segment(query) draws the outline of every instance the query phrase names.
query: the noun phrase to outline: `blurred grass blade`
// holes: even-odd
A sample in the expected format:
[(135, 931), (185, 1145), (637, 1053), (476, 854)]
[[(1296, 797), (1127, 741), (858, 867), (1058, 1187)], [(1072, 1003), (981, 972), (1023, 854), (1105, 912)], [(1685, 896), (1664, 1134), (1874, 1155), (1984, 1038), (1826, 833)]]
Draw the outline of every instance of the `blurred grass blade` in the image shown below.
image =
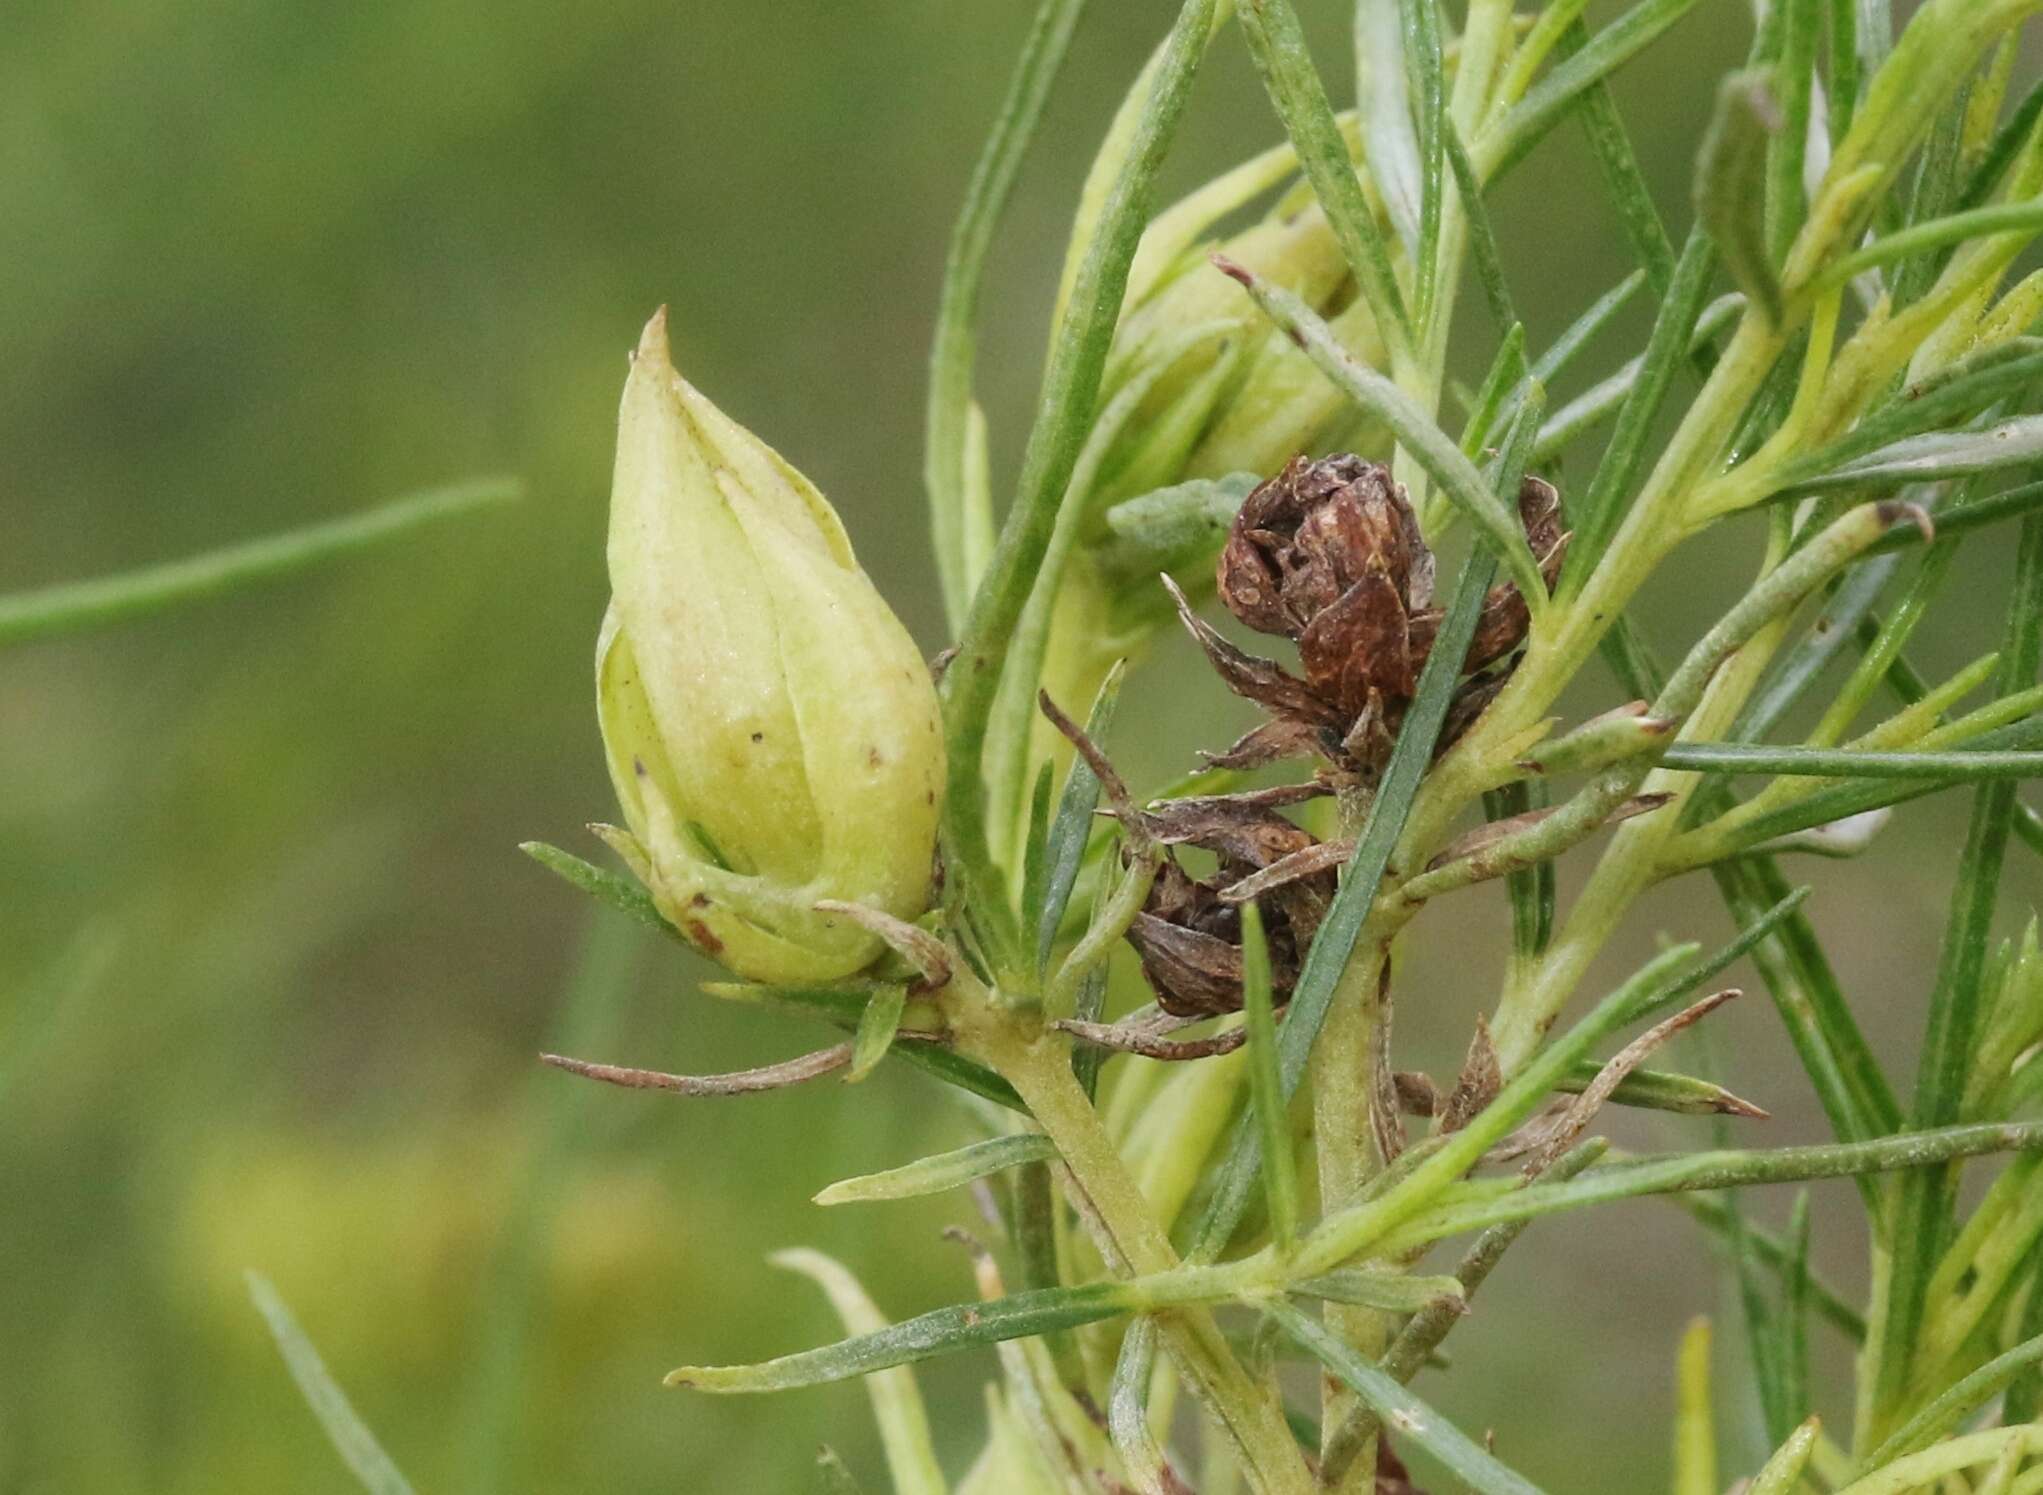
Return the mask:
[(1325, 375), (1363, 411), (1385, 422), (1397, 440), (1438, 484), (1443, 494), (1472, 522), (1485, 547), (1496, 554), (1536, 612), (1548, 592), (1514, 509), (1506, 504), (1454, 442), (1415, 403), (1383, 375), (1361, 363), (1341, 345), (1327, 324), (1298, 298), (1240, 266), (1218, 260), (1222, 269), (1242, 284), (1269, 318), (1296, 341)]
[[(524, 1415), (534, 1329), (544, 1304), (545, 1279), (558, 1202), (584, 1133), (583, 1123), (596, 1099), (589, 1087), (557, 1085), (546, 1071), (532, 1074), (524, 1100), (525, 1154), (478, 1293), (478, 1328), (452, 1444), (459, 1451), (460, 1487), (479, 1495), (490, 1495), (521, 1483), (506, 1472), (520, 1468), (521, 1445), (529, 1420)], [(607, 1050), (620, 1035), (626, 996), (637, 973), (645, 940), (632, 923), (592, 910), (548, 1046), (571, 1054)]]
[(1719, 1495), (1711, 1374), (1711, 1330), (1708, 1318), (1694, 1318), (1683, 1335), (1678, 1356), (1673, 1495)]
[(2043, 81), (2032, 86), (2020, 103), (2003, 121), (1972, 169), (1956, 205), (1962, 211), (1983, 205), (1993, 193), (2007, 169), (2022, 151), (2043, 116)]
[(1256, 0), (1239, 8), (1238, 17), (1266, 91), (1295, 148), (1302, 169), (1347, 261), (1387, 337), (1410, 342), (1412, 323), (1379, 228), (1305, 40), (1291, 0)]
[[(1984, 977), (2014, 801), (2014, 784), (2004, 780), (1985, 783), (1975, 790), (1968, 834), (1949, 908), (1920, 1058), (1912, 1120), (1918, 1128), (1946, 1127), (1959, 1116), (1984, 1003)], [(1875, 1373), (1875, 1406), (1892, 1407), (1906, 1393), (1923, 1320), (1929, 1282), (1953, 1229), (1957, 1175), (1950, 1167), (1925, 1167), (1905, 1177), (1894, 1203), (1884, 1319), (1885, 1332)], [(2043, 646), (2043, 515), (2024, 520), (2001, 655), (1998, 694), (2008, 696), (2035, 683)]]
[[(1812, 1281), (1809, 1259), (1811, 1233), (1808, 1189), (1798, 1190), (1787, 1224), (1788, 1261), (1782, 1277), (1778, 1367), (1780, 1397), (1796, 1425), (1808, 1415), (1811, 1403), (1808, 1310)], [(1780, 1435), (1782, 1442), (1793, 1435), (1785, 1430)]]
[[(1583, 91), (1578, 108), (1583, 128), (1604, 185), (1632, 251), (1655, 298), (1664, 299), (1672, 282), (1677, 254), (1659, 212), (1607, 80), (1598, 80)], [(1573, 57), (1588, 45), (1589, 32), (1578, 15), (1565, 30), (1560, 44), (1563, 57)]]
[(413, 1489), (360, 1418), (269, 1280), (252, 1270), (245, 1274), (250, 1296), (264, 1319), (294, 1381), (337, 1453), (369, 1495), (413, 1495)]
[(1477, 1495), (1541, 1495), (1538, 1487), (1510, 1469), (1418, 1397), (1298, 1308), (1280, 1300), (1263, 1304), (1264, 1312), (1392, 1427), (1399, 1429), (1405, 1443), (1423, 1450)]
[(1259, 1131), (1263, 1163), (1262, 1174), (1273, 1239), (1280, 1252), (1288, 1252), (1296, 1238), (1299, 1210), (1296, 1164), (1277, 1049), (1270, 958), (1259, 907), (1251, 900), (1240, 908), (1244, 1006), (1251, 1098)]
[(1601, 83), (1685, 15), (1697, 0), (1645, 0), (1596, 33), (1582, 49), (1555, 66), (1504, 115), (1484, 138), (1480, 154), (1492, 182), (1523, 158), (1581, 99), (1588, 90)]
[(32, 641), (122, 623), (180, 605), (207, 600), (375, 548), (431, 524), (508, 502), (521, 495), (518, 481), (494, 476), (433, 489), (346, 517), (113, 576), (65, 584), (0, 597), (0, 649)]
[(762, 1393), (833, 1382), (874, 1373), (963, 1349), (1045, 1334), (1142, 1310), (1148, 1304), (1125, 1284), (1104, 1282), (1016, 1294), (998, 1299), (943, 1308), (832, 1344), (752, 1365), (680, 1368), (668, 1374), (665, 1384), (719, 1394)]
[(1131, 124), (1125, 152), (1088, 238), (1057, 326), (1036, 419), (1027, 440), (1016, 498), (1001, 528), (986, 578), (975, 593), (959, 648), (943, 682), (949, 785), (944, 807), (944, 844), (952, 875), (961, 879), (990, 938), (995, 964), (1016, 972), (1027, 964), (1024, 943), (988, 848), (984, 812), (986, 793), (981, 758), (1008, 648), (1051, 539), (1057, 514), (1091, 422), (1132, 259), (1147, 217), (1153, 186), (1181, 119), (1216, 17), (1218, 0), (1186, 0), (1148, 76), (1151, 80)]
[(1923, 752), (1761, 747), (1730, 743), (1690, 743), (1671, 746), (1660, 760), (1666, 768), (1712, 774), (1737, 775), (1761, 774), (1831, 778), (1911, 778), (1937, 780), (1947, 784), (2043, 776), (2043, 751), (1952, 750)]
[(1696, 217), (1709, 233), (1724, 263), (1742, 290), (1778, 325), (1784, 309), (1778, 273), (1769, 251), (1766, 221), (1769, 148), (1783, 125), (1771, 70), (1747, 70), (1727, 76), (1720, 87), (1715, 110), (1703, 142), (1694, 188)]
[(34, 973), (6, 1005), (4, 1032), (0, 1032), (0, 1107), (5, 1104), (15, 1084), (37, 1067), (42, 1046), (54, 1035), (68, 1010), (100, 988), (120, 951), (123, 939), (108, 922), (94, 922), (77, 932), (55, 957)]
[[(1433, 752), (1459, 672), (1451, 662), (1465, 657), (1495, 565), (1479, 546), (1464, 565), (1377, 791), (1333, 901), (1308, 950), (1277, 1035), (1283, 1093), (1288, 1098), (1297, 1087)], [(1245, 1213), (1260, 1170), (1260, 1133), (1252, 1116), (1238, 1121), (1196, 1234), (1192, 1257), (1208, 1261), (1223, 1251)]]
[(891, 1201), (939, 1193), (1026, 1163), (1055, 1161), (1058, 1155), (1054, 1144), (1041, 1133), (1022, 1133), (989, 1139), (880, 1172), (848, 1178), (828, 1186), (814, 1196), (814, 1203), (827, 1207), (860, 1202)]
[[(1045, 842), (1045, 876), (1037, 938), (1037, 967), (1039, 975), (1045, 972), (1082, 866), (1101, 792), (1100, 782), (1083, 755), (1074, 753), (1059, 803)], [(1105, 743), (1127, 668), (1122, 660), (1109, 671), (1098, 692), (1086, 722), (1086, 735), (1096, 743)]]
[(924, 476), (928, 494), (932, 537), (949, 629), (954, 636), (963, 626), (975, 578), (969, 573), (967, 533), (974, 521), (968, 510), (967, 456), (979, 296), (986, 257), (1024, 156), (1035, 132), (1086, 0), (1043, 0), (984, 148), (976, 164), (949, 245), (930, 360)]
[(860, 1017), (855, 1031), (852, 1058), (845, 1077), (847, 1084), (862, 1081), (890, 1051), (899, 1029), (907, 997), (907, 986), (901, 982), (882, 983), (874, 989)]
[[(1826, 1322), (1855, 1343), (1863, 1344), (1868, 1329), (1861, 1311), (1809, 1271), (1806, 1286), (1809, 1304)], [(1755, 1258), (1784, 1280), (1794, 1268), (1794, 1251), (1782, 1238), (1748, 1222), (1740, 1222), (1746, 1242)], [(1662, 1197), (1695, 1219), (1707, 1231), (1728, 1241), (1734, 1224), (1722, 1201), (1705, 1194), (1676, 1194)]]
[[(913, 1374), (905, 1368), (893, 1368), (867, 1375), (866, 1386), (879, 1427), (895, 1495), (947, 1495), (948, 1487), (935, 1455), (927, 1413)], [(851, 1334), (868, 1334), (883, 1331), (888, 1324), (854, 1277), (835, 1260), (819, 1252), (800, 1248), (777, 1253), (772, 1259), (775, 1264), (800, 1273), (821, 1287)]]

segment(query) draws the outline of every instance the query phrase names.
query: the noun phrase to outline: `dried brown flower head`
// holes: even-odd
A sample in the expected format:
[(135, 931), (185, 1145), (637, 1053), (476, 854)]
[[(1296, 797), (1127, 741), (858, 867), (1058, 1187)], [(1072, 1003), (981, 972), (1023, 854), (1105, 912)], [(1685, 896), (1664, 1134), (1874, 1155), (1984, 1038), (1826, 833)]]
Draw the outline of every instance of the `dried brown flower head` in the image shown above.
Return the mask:
[[(1230, 688), (1265, 707), (1271, 718), (1215, 761), (1243, 767), (1312, 752), (1339, 774), (1373, 780), (1387, 757), (1439, 628), (1440, 612), (1434, 605), (1435, 564), (1406, 495), (1385, 467), (1348, 454), (1321, 459), (1296, 458), (1245, 500), (1217, 564), (1218, 593), (1229, 610), (1249, 628), (1296, 642), (1304, 678), (1242, 652), (1185, 612), (1187, 623)], [(1514, 585), (1505, 582), (1490, 591), (1462, 669), (1465, 675), (1442, 735), (1443, 748), (1471, 723), (1502, 683), (1503, 671), (1483, 672), (1513, 652), (1525, 637), (1530, 611)], [(1565, 549), (1556, 490), (1538, 478), (1526, 478), (1519, 493), (1520, 518), (1550, 586)]]

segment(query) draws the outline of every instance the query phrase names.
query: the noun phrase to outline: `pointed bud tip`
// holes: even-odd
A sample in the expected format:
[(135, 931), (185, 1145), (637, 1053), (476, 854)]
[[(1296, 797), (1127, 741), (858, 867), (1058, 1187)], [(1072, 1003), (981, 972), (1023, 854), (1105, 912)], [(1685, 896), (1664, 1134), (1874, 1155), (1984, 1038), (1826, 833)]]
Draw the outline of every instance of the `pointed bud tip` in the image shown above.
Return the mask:
[(663, 304), (656, 311), (644, 327), (633, 357), (635, 361), (649, 361), (649, 367), (671, 366), (671, 355), (667, 329), (668, 308)]

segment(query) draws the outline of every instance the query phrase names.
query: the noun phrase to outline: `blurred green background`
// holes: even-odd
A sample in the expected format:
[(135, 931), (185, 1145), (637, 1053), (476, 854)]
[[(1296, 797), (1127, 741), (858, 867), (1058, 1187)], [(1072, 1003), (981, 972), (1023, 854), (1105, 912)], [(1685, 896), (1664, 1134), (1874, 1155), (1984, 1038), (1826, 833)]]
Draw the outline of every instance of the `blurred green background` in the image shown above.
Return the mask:
[[(952, 1107), (913, 1073), (720, 1103), (590, 1091), (532, 1061), (557, 1035), (591, 910), (514, 849), (535, 836), (593, 853), (579, 826), (610, 811), (589, 702), (614, 404), (639, 323), (666, 301), (683, 371), (810, 473), (843, 511), (868, 568), (932, 651), (943, 643), (922, 526), (919, 448), (925, 348), (947, 227), (1028, 17), (1022, 0), (704, 3), (375, 0), (327, 8), (262, 0), (26, 0), (0, 39), (0, 591), (104, 571), (345, 512), (422, 485), (489, 471), (523, 475), (528, 501), (282, 587), (0, 661), (0, 1042), (20, 1060), (0, 1101), (0, 1491), (350, 1490), (246, 1301), (243, 1269), (267, 1272), (421, 1490), (802, 1490), (819, 1441), (879, 1483), (878, 1450), (856, 1385), (769, 1399), (698, 1400), (658, 1385), (673, 1363), (763, 1358), (833, 1332), (819, 1296), (763, 1259), (799, 1241), (839, 1254), (901, 1316), (970, 1293), (966, 1261), (937, 1234), (967, 1200), (822, 1212), (805, 1202), (820, 1185), (963, 1137)], [(1541, 1227), (1500, 1274), (1431, 1392), (1553, 1489), (1629, 1492), (1660, 1481), (1677, 1326), (1721, 1299), (1711, 1256), (1670, 1210), (1645, 1203)], [(980, 379), (1004, 472), (1019, 450), (1073, 191), (1106, 118), (1172, 9), (1164, 0), (1115, 0), (1088, 18), (993, 261)], [(1898, 1066), (1907, 1066), (1964, 805), (1912, 807), (1865, 861), (1830, 871), (1815, 906), (1851, 991)], [(704, 999), (678, 947), (613, 931), (595, 955), (621, 971), (618, 999), (579, 1019), (606, 1059), (706, 1072), (783, 1058), (818, 1036)], [(1537, 347), (1627, 268), (1580, 140), (1567, 131), (1494, 194), (1501, 238)], [(1668, 216), (1686, 222), (1686, 169), (1717, 73), (1744, 53), (1747, 8), (1717, 0), (1625, 74), (1619, 92)], [(1456, 937), (1414, 955), (1398, 1009), (1413, 1063), (1450, 1064), (1494, 977), (1501, 901), (1470, 894)], [(1173, 638), (1124, 710), (1117, 749), (1147, 783), (1218, 741), (1216, 691)], [(1218, 46), (1172, 173), (1182, 187), (1277, 137), (1233, 36)], [(1766, 1141), (1812, 1140), (1821, 1130), (1762, 997), (1724, 1023), (1736, 1086), (1775, 1108)], [(1680, 643), (1756, 553), (1748, 529), (1701, 547), (1647, 599), (1648, 631)], [(974, 1450), (988, 1357), (931, 1365), (921, 1377), (954, 1468)], [(1990, 646), (2003, 559), (1993, 537), (1967, 557), (1982, 578), (1923, 648), (1940, 665)], [(121, 939), (109, 973), (44, 1015), (30, 986), (85, 929)], [(1657, 896), (1620, 959), (1665, 931), (1721, 936), (1715, 895), (1692, 883)], [(1847, 1198), (1828, 1194), (1823, 1259), (1855, 1283), (1862, 1246)], [(1312, 0), (1323, 63), (1346, 89), (1345, 6)], [(1495, 333), (1468, 297), (1462, 368), (1479, 373)], [(1642, 312), (1582, 367), (1600, 375), (1643, 330)], [(1681, 1130), (1623, 1123), (1627, 1140), (1670, 1145)]]

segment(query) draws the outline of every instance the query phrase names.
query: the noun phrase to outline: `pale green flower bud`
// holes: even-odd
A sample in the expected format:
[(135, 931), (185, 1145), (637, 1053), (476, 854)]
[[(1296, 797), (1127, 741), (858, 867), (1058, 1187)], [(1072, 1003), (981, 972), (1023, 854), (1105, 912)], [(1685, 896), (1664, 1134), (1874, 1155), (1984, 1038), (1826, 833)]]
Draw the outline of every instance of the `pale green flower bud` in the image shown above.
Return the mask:
[(944, 766), (938, 705), (932, 678), (915, 644), (857, 563), (837, 514), (802, 475), (683, 380), (671, 366), (664, 310), (646, 326), (623, 396), (607, 546), (613, 597), (597, 647), (598, 714), (613, 781), (629, 830), (605, 833), (677, 929), (731, 970), (758, 981), (832, 980), (860, 969), (880, 954), (880, 942), (851, 919), (815, 909), (824, 900), (861, 904), (909, 920), (928, 902)]

